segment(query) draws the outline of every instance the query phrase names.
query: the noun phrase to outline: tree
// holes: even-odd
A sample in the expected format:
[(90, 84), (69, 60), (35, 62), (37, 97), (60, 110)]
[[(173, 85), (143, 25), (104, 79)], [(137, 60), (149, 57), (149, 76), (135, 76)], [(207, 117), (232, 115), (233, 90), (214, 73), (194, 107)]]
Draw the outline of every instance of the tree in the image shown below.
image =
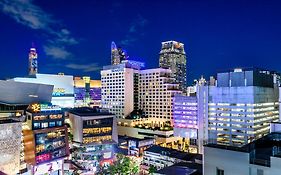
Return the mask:
[(149, 174), (150, 175), (151, 175), (157, 171), (157, 168), (155, 166), (151, 165), (150, 166), (148, 170)]
[(102, 174), (117, 175), (134, 175), (138, 173), (139, 171), (139, 166), (135, 161), (128, 157), (121, 154), (117, 154), (116, 156), (116, 160), (110, 165), (106, 168), (104, 167), (100, 167), (98, 174)]

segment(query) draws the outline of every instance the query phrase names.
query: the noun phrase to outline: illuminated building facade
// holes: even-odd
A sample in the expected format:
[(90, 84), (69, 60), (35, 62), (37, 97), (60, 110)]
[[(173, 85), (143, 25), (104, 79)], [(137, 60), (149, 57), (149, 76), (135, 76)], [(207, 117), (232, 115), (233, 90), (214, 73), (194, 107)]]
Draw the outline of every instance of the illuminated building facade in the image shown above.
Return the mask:
[(31, 49), (30, 47), (29, 58), (29, 76), (35, 76), (38, 72), (38, 64), (36, 48), (32, 47)]
[(111, 64), (113, 65), (117, 65), (121, 63), (122, 63), (122, 61), (126, 60), (130, 57), (127, 54), (127, 52), (121, 48), (116, 46), (115, 42), (112, 42), (111, 45)]
[(184, 50), (184, 45), (185, 44), (174, 41), (169, 41), (165, 42), (162, 42), (162, 45), (161, 50), (159, 54), (160, 55), (159, 62), (159, 66), (162, 68), (167, 68), (171, 69), (173, 77), (176, 79), (176, 83), (180, 85), (180, 89), (184, 92), (186, 91), (186, 85), (187, 87), (186, 80), (186, 54)]
[(60, 74), (59, 75), (53, 74), (36, 74), (35, 77), (27, 78), (19, 78), (19, 77), (12, 79), (17, 82), (35, 83), (49, 85), (53, 85), (52, 101), (51, 101), (53, 105), (57, 105), (64, 108), (70, 108), (74, 107), (74, 83), (73, 76)]
[(74, 87), (75, 105), (77, 107), (86, 106), (97, 107), (101, 107), (101, 81), (99, 80), (91, 80), (90, 77), (74, 77)]
[(139, 109), (143, 109), (144, 115), (151, 119), (153, 125), (163, 127), (166, 122), (173, 124), (172, 116), (173, 110), (172, 108), (173, 102), (173, 97), (177, 94), (183, 93), (179, 89), (179, 85), (175, 83), (175, 79), (172, 77), (172, 73), (170, 69), (157, 68), (155, 69), (151, 69), (141, 70), (139, 73), (139, 98)]
[(4, 173), (10, 175), (19, 173), (20, 167), (20, 158), (21, 142), (21, 138), (22, 126), (21, 122), (12, 120), (13, 119), (2, 119), (4, 120), (0, 120), (0, 158), (0, 174)]
[(117, 118), (124, 118), (130, 114), (138, 105), (138, 78), (137, 78), (139, 71), (144, 65), (143, 63), (135, 61), (129, 60), (124, 60), (121, 64), (108, 66), (104, 66), (101, 72), (102, 94), (102, 108), (108, 109), (110, 113), (115, 114)]
[(239, 146), (246, 144), (269, 133), (270, 125), (269, 127), (270, 122), (277, 121), (279, 118), (279, 109), (278, 98), (279, 90), (273, 80), (273, 75), (268, 71), (263, 71), (259, 69), (234, 69), (233, 71), (218, 73), (217, 76), (217, 86), (209, 86), (209, 104), (208, 108), (209, 114), (208, 120), (209, 136), (210, 142), (215, 143)]
[(116, 119), (114, 115), (107, 112), (103, 112), (97, 109), (86, 107), (76, 108), (70, 110), (68, 116), (69, 114), (70, 124), (72, 129), (73, 139), (73, 145), (76, 151), (72, 154), (73, 161), (77, 163), (86, 169), (95, 172), (97, 167), (100, 165), (105, 165), (113, 162), (114, 155), (115, 149), (117, 145), (118, 141), (117, 128), (117, 124)]
[(24, 146), (25, 160), (27, 164), (32, 166), (32, 173), (38, 175), (42, 175), (47, 173), (56, 174), (62, 174), (63, 170), (63, 159), (69, 156), (68, 135), (67, 128), (64, 124), (64, 113), (62, 112), (60, 107), (52, 105), (49, 103), (32, 103), (28, 108), (26, 114), (27, 117), (26, 122), (27, 128), (23, 129), (24, 142)]

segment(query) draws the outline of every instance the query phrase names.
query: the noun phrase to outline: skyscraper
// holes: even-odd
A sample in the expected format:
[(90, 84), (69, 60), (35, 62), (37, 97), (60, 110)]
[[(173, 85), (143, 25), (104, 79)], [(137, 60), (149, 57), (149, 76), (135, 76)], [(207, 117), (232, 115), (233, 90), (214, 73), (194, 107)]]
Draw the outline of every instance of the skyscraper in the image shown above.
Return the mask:
[(127, 52), (120, 47), (117, 47), (114, 41), (113, 43), (112, 41), (111, 46), (111, 64), (114, 65), (120, 64), (123, 60), (127, 60), (128, 57)]
[(167, 68), (171, 69), (173, 77), (176, 79), (176, 84), (177, 82), (180, 86), (180, 89), (184, 92), (186, 92), (186, 54), (184, 50), (184, 45), (185, 44), (174, 41), (169, 41), (165, 42), (162, 42), (162, 47), (160, 52), (159, 65), (162, 68)]
[(208, 110), (208, 123), (209, 133), (208, 133), (210, 141), (213, 143), (225, 144), (229, 145), (238, 146), (244, 145), (269, 133), (270, 128), (269, 124), (272, 122), (278, 121), (279, 117), (279, 113), (278, 94), (279, 92), (277, 84), (273, 80), (273, 76), (271, 72), (252, 68), (248, 69), (236, 69), (226, 72), (217, 73), (217, 86), (209, 86), (209, 92), (208, 99), (209, 97)]
[(29, 75), (31, 76), (35, 76), (38, 72), (38, 67), (37, 54), (36, 49), (33, 45), (30, 49), (29, 56)]

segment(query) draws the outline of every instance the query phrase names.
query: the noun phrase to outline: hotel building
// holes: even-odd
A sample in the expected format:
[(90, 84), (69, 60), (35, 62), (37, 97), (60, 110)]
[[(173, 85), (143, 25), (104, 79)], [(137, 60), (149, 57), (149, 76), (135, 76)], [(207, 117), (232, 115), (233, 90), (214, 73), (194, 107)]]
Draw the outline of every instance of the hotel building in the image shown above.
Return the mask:
[(144, 67), (144, 64), (139, 62), (129, 60), (125, 60), (120, 64), (116, 65), (104, 66), (101, 72), (102, 92), (102, 108), (108, 109), (109, 112), (115, 114), (117, 118), (123, 119), (127, 116), (137, 107), (138, 101), (138, 97), (137, 93), (138, 89), (138, 74), (141, 67)]
[(209, 104), (208, 108), (209, 114), (208, 120), (209, 136), (210, 142), (231, 145), (240, 146), (248, 143), (269, 133), (270, 125), (269, 127), (270, 122), (277, 121), (279, 117), (279, 113), (278, 94), (279, 96), (278, 88), (274, 82), (272, 73), (268, 71), (263, 71), (259, 69), (236, 69), (232, 71), (219, 73), (217, 75), (217, 86), (209, 86)]
[(175, 83), (175, 79), (172, 77), (172, 73), (170, 69), (157, 68), (155, 69), (151, 69), (141, 70), (139, 73), (139, 98), (139, 109), (143, 110), (145, 116), (149, 118), (154, 126), (163, 127), (165, 123), (173, 124), (173, 119), (172, 115), (173, 111), (172, 107), (173, 105), (173, 99), (176, 94), (180, 94), (182, 93), (179, 89), (179, 85)]

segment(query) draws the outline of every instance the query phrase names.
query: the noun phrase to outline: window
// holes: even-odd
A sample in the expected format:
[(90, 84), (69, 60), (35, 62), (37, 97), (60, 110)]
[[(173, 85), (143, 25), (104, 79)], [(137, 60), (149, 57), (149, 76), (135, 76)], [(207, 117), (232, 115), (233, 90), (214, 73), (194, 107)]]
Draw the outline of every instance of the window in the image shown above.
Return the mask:
[(48, 122), (44, 122), (43, 124), (42, 122), (42, 128), (48, 128)]
[(49, 127), (55, 127), (55, 122), (49, 122)]
[(40, 128), (40, 123), (34, 123), (33, 126), (34, 129), (36, 129)]
[(216, 171), (216, 175), (224, 175), (224, 170), (217, 168)]

